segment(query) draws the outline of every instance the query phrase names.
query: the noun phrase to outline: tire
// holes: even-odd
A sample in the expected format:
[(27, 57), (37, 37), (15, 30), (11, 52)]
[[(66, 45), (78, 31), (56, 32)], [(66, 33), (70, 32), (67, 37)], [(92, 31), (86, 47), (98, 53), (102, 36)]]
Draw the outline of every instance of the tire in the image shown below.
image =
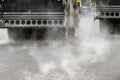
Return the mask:
[(112, 35), (114, 32), (113, 28), (114, 26), (110, 20), (104, 19), (106, 20), (100, 20), (100, 31), (103, 35), (108, 36)]
[(37, 28), (33, 29), (34, 28), (8, 28), (8, 35), (10, 40), (15, 40), (13, 41), (22, 40), (31, 40), (36, 39), (34, 40), (43, 39), (44, 38), (46, 31), (46, 29), (44, 28), (39, 28), (41, 29)]
[(16, 40), (14, 41), (19, 40), (21, 40), (28, 39), (31, 33), (31, 30), (27, 31), (26, 32), (27, 28), (26, 30), (23, 28), (8, 28), (8, 36), (10, 40)]
[[(66, 32), (66, 28), (56, 28), (56, 30), (53, 29), (55, 28), (8, 28), (8, 35), (10, 40), (18, 41), (19, 40), (39, 40), (43, 39), (41, 40), (46, 39), (51, 39), (49, 38), (56, 39), (61, 39), (65, 38), (66, 34), (65, 36)], [(75, 28), (69, 28), (68, 31), (68, 37), (71, 38), (75, 36)]]

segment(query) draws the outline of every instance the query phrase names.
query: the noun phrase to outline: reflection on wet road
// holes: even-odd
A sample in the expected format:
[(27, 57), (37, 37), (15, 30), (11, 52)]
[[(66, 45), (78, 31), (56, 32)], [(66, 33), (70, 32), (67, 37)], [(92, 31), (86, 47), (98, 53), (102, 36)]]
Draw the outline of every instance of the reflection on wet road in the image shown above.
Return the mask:
[(57, 40), (37, 41), (27, 41), (19, 42), (9, 41), (7, 37), (7, 33), (6, 30), (1, 30), (0, 35), (0, 80), (118, 80), (120, 79), (119, 74), (120, 76), (120, 62), (119, 64), (120, 58), (120, 45), (119, 38), (114, 38), (114, 39), (102, 37), (100, 33), (99, 32), (99, 28), (98, 26), (99, 22), (97, 21), (94, 22), (92, 17), (86, 18), (88, 17), (81, 19), (80, 26), (79, 30), (77, 31), (76, 36), (74, 39), (66, 40)]

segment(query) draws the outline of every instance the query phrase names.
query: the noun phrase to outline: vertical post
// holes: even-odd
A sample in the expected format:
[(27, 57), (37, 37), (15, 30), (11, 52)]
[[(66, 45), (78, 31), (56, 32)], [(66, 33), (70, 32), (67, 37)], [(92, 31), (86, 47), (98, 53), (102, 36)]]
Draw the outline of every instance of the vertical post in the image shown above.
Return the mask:
[(1, 0), (1, 13), (0, 17), (3, 17), (3, 9), (5, 0)]
[(68, 6), (67, 10), (68, 8), (67, 13), (68, 13), (67, 16), (67, 20), (66, 31), (65, 36), (66, 34), (66, 39), (70, 38), (69, 37), (69, 30), (72, 26), (73, 28), (73, 15), (74, 13), (73, 8), (73, 2), (74, 4), (75, 0), (67, 0), (68, 4)]
[(71, 1), (73, 0), (67, 0), (68, 9), (67, 7), (68, 11), (67, 9), (67, 22), (65, 35), (66, 39), (70, 38), (69, 37), (69, 31), (70, 21), (71, 17), (70, 19), (71, 13)]

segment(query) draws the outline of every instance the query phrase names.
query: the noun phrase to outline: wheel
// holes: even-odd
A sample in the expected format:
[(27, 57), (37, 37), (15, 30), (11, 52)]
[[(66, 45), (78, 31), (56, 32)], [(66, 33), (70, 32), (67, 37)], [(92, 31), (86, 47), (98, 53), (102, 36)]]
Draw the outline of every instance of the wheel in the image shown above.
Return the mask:
[(103, 35), (108, 36), (113, 34), (114, 32), (113, 28), (114, 26), (110, 20), (104, 19), (106, 20), (100, 20), (100, 31)]
[(42, 28), (8, 28), (8, 35), (10, 40), (16, 40), (14, 41), (19, 40), (30, 40), (37, 39), (35, 40), (42, 39), (43, 39), (45, 35), (45, 34), (47, 31), (46, 30), (48, 29)]
[(32, 30), (31, 29), (19, 28), (8, 28), (8, 35), (10, 40), (18, 40), (29, 39), (32, 32)]

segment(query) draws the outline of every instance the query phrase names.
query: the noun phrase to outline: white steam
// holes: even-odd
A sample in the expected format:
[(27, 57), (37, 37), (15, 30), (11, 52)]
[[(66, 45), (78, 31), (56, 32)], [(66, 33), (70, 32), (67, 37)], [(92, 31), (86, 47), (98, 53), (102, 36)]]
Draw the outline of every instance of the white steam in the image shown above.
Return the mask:
[[(57, 41), (48, 41), (38, 42), (40, 41), (32, 42), (20, 43), (9, 48), (9, 49), (13, 49), (17, 52), (13, 53), (12, 51), (10, 55), (19, 55), (19, 57), (21, 57), (20, 54), (24, 56), (23, 57), (19, 59), (15, 58), (15, 60), (14, 60), (13, 56), (11, 59), (13, 58), (13, 64), (16, 59), (17, 60), (22, 60), (21, 65), (16, 67), (16, 70), (14, 71), (10, 69), (10, 70), (3, 72), (3, 74), (1, 74), (0, 79), (5, 80), (49, 80), (100, 80), (98, 79), (103, 80), (109, 79), (110, 80), (108, 77), (109, 75), (109, 71), (108, 74), (103, 74), (101, 73), (105, 71), (104, 70), (102, 67), (103, 71), (102, 72), (99, 72), (99, 68), (95, 65), (98, 64), (105, 63), (108, 58), (109, 53), (108, 51), (110, 48), (110, 44), (107, 39), (102, 38), (99, 32), (99, 22), (94, 20), (92, 16), (88, 17), (81, 17), (80, 24), (79, 28), (76, 33), (76, 38), (66, 41), (61, 41), (63, 40)], [(27, 62), (27, 60), (28, 60), (30, 67), (31, 65), (33, 70), (34, 65), (31, 61), (29, 62), (29, 57), (27, 57), (29, 54), (30, 58), (36, 62), (38, 66), (38, 72), (34, 73), (30, 71), (33, 71), (31, 70), (27, 70), (21, 67), (21, 66), (29, 64)], [(8, 38), (3, 36), (3, 38), (0, 37), (0, 41), (1, 40), (5, 38), (8, 39)], [(23, 53), (22, 53), (22, 48), (24, 52), (25, 50), (25, 54)], [(20, 53), (16, 53), (20, 51), (21, 51)], [(15, 46), (15, 50), (13, 47)], [(17, 62), (18, 64), (20, 63), (18, 62)], [(8, 67), (7, 67), (8, 69), (10, 68)]]
[(3, 44), (8, 42), (9, 40), (8, 39), (7, 30), (5, 29), (0, 29), (0, 44)]
[[(108, 43), (106, 39), (101, 38), (99, 31), (99, 23), (94, 21), (93, 17), (82, 17), (81, 20), (80, 24), (79, 29), (77, 32), (77, 36), (75, 39), (66, 41), (48, 41), (47, 40), (46, 45), (41, 46), (37, 44), (30, 46), (29, 51), (30, 55), (36, 60), (39, 65), (39, 69), (40, 73), (41, 73), (37, 79), (33, 78), (29, 79), (32, 80), (34, 80), (41, 79), (41, 75), (42, 75), (42, 80), (76, 80), (76, 79), (80, 80), (80, 79), (84, 80), (88, 80), (88, 79), (92, 80), (99, 79), (96, 74), (90, 72), (86, 72), (89, 70), (88, 67), (90, 64), (103, 63), (105, 62), (109, 54), (108, 52), (106, 55), (106, 53), (109, 48), (109, 41)], [(86, 76), (86, 73), (90, 74), (90, 76)], [(32, 75), (33, 77), (37, 75)]]

